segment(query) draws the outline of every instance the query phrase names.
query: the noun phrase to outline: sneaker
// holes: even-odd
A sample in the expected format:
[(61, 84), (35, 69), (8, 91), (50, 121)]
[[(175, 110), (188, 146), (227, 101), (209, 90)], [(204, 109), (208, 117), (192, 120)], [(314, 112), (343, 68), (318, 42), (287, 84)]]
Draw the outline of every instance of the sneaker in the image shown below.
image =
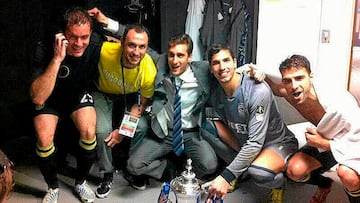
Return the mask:
[(282, 203), (283, 201), (284, 189), (282, 188), (274, 188), (276, 189), (272, 189), (271, 194), (271, 201), (269, 202), (274, 203)]
[(110, 181), (105, 181), (101, 182), (97, 188), (95, 193), (98, 198), (103, 198), (107, 197), (111, 190), (112, 182)]
[(47, 192), (42, 201), (42, 203), (57, 203), (59, 195), (59, 190), (58, 188), (54, 189), (52, 189), (50, 188)]
[(95, 198), (95, 194), (94, 193), (85, 180), (82, 184), (76, 184), (75, 187), (75, 191), (76, 193), (80, 198), (83, 203), (90, 203), (94, 202)]
[(128, 182), (130, 186), (138, 190), (145, 190), (146, 188), (146, 181), (144, 177), (145, 176), (139, 175), (141, 176), (135, 176), (128, 173), (124, 173), (124, 177)]
[(324, 188), (318, 187), (317, 191), (315, 193), (312, 197), (310, 201), (310, 203), (325, 203), (327, 197), (331, 190), (332, 182), (334, 181), (331, 181), (330, 187), (326, 188)]

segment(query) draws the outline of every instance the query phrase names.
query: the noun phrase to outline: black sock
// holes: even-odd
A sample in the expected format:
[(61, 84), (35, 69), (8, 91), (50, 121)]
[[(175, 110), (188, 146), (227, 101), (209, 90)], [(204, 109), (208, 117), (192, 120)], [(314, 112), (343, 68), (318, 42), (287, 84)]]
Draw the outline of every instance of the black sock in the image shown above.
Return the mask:
[(332, 180), (331, 178), (327, 177), (326, 177), (322, 175), (316, 170), (311, 173), (311, 175), (310, 179), (306, 182), (313, 185), (317, 185), (318, 187), (325, 188), (329, 188), (331, 186)]
[(103, 181), (112, 182), (113, 180), (113, 173), (111, 172), (109, 173), (104, 173)]
[(38, 156), (39, 168), (44, 178), (46, 183), (47, 183), (48, 187), (54, 189), (59, 187), (57, 176), (57, 169), (56, 158), (56, 154), (55, 152), (50, 155), (51, 156), (46, 157), (42, 157)]
[(360, 189), (356, 191), (351, 192), (346, 190), (345, 188), (345, 192), (347, 195), (348, 199), (350, 203), (360, 203)]
[(96, 156), (96, 148), (95, 148), (91, 150), (86, 150), (80, 147), (79, 150), (77, 157), (77, 166), (75, 178), (75, 184), (82, 184), (85, 180), (87, 176), (89, 173), (91, 167), (95, 160)]

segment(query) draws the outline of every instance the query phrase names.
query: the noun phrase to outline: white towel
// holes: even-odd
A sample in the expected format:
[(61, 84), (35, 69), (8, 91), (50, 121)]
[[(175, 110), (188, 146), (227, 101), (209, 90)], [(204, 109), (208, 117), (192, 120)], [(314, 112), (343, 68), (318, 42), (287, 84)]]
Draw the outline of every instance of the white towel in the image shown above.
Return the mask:
[(330, 140), (330, 146), (332, 153), (339, 164), (345, 165), (355, 170), (360, 174), (360, 110), (358, 106), (355, 99), (346, 91), (341, 92), (331, 92), (332, 99), (323, 95), (323, 97), (319, 97), (321, 103), (324, 107), (326, 109), (326, 113), (319, 123), (316, 130), (326, 138)]

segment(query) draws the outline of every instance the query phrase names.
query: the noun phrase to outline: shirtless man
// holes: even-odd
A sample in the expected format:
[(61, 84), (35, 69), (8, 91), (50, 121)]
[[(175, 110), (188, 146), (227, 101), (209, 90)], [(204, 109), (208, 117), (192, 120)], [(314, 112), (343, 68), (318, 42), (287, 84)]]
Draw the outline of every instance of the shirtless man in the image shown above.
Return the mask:
[[(342, 182), (347, 195), (350, 202), (360, 202), (360, 178), (359, 174), (360, 170), (359, 153), (354, 153), (360, 148), (360, 141), (359, 134), (360, 126), (358, 123), (360, 112), (355, 99), (346, 91), (336, 91), (336, 94), (326, 95), (330, 88), (322, 89), (318, 86), (315, 87), (313, 80), (313, 75), (310, 68), (310, 63), (305, 56), (297, 55), (293, 55), (283, 61), (280, 65), (279, 70), (282, 76), (282, 81), (279, 85), (275, 83), (268, 77), (265, 79), (269, 84), (275, 95), (283, 97), (306, 119), (311, 122), (314, 126), (306, 129), (305, 135), (307, 144), (291, 157), (288, 163), (287, 174), (289, 178), (295, 181), (318, 185), (318, 190), (312, 198), (310, 203), (320, 203), (325, 202), (327, 196), (330, 191), (332, 182), (330, 178), (320, 175), (329, 169), (333, 166), (338, 163), (337, 173)], [(341, 103), (336, 103), (337, 99), (341, 97)]]

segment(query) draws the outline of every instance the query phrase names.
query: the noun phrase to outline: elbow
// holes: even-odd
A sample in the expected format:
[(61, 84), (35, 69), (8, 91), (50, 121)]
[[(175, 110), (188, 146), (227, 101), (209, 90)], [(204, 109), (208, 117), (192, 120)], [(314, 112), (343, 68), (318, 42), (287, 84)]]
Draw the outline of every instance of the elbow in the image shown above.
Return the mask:
[(31, 95), (32, 103), (36, 105), (42, 105), (46, 102), (44, 100), (38, 97)]
[(30, 96), (33, 104), (38, 105), (43, 105), (45, 102), (46, 101), (37, 95), (32, 91), (30, 91)]
[(43, 105), (44, 103), (44, 101), (42, 100), (38, 100), (40, 99), (33, 98), (32, 101), (32, 103), (36, 105), (37, 106)]

